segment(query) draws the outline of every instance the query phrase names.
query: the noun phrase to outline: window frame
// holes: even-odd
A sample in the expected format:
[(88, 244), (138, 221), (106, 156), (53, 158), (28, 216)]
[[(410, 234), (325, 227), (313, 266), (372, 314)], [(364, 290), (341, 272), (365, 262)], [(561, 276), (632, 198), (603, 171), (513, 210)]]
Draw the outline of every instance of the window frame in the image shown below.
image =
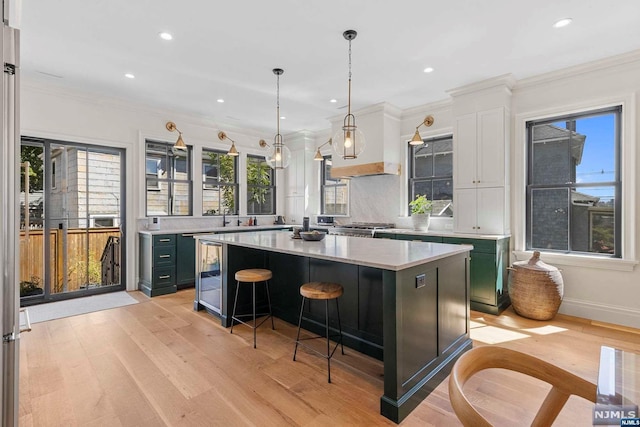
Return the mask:
[[(407, 190), (408, 200), (411, 201), (415, 198), (415, 183), (431, 182), (432, 194), (433, 192), (433, 182), (447, 180), (451, 181), (451, 202), (450, 206), (453, 210), (453, 195), (454, 183), (453, 160), (453, 134), (447, 134), (423, 139), (423, 145), (411, 145), (407, 140), (408, 150), (408, 159)], [(424, 147), (424, 144), (436, 144), (445, 141), (451, 141), (451, 151), (442, 152), (437, 154), (451, 154), (451, 175), (435, 175), (435, 154), (431, 156), (432, 165), (431, 163), (432, 176), (428, 177), (415, 177), (415, 169), (416, 151)], [(431, 213), (431, 217), (449, 218), (453, 218), (455, 212), (453, 211), (451, 215)], [(407, 215), (411, 217), (411, 209), (407, 202)], [(432, 196), (428, 199), (432, 200)]]
[[(145, 216), (180, 217), (193, 216), (193, 175), (192, 146), (187, 146), (187, 150), (177, 150), (173, 148), (173, 144), (160, 141), (146, 139), (144, 147), (145, 171)], [(159, 166), (155, 175), (146, 173), (147, 162), (150, 156), (159, 158), (161, 163), (164, 156), (165, 165), (174, 165), (172, 158), (179, 154), (184, 153), (187, 179), (179, 179), (175, 178), (174, 166), (167, 169), (167, 178), (161, 178), (161, 170)], [(148, 210), (149, 201), (148, 199), (149, 191), (162, 191), (162, 183), (167, 184), (167, 196), (166, 205), (169, 211), (165, 214), (159, 213), (154, 213), (150, 214)], [(175, 184), (187, 184), (188, 192), (188, 211), (184, 214), (177, 214), (173, 213), (172, 200), (173, 189)], [(164, 147), (164, 154), (151, 152), (149, 150), (149, 144)], [(150, 181), (155, 181), (158, 185), (150, 185)]]
[[(621, 154), (623, 147), (622, 137), (623, 133), (622, 122), (624, 112), (622, 103), (600, 108), (586, 108), (579, 111), (563, 114), (556, 114), (531, 120), (526, 120), (523, 125), (526, 132), (526, 160), (524, 230), (524, 251), (539, 251), (552, 254), (565, 255), (591, 256), (601, 259), (624, 259), (622, 236), (624, 206), (622, 197), (623, 189), (623, 179)], [(575, 170), (571, 172), (570, 182), (551, 184), (547, 183), (533, 184), (534, 175), (534, 157), (533, 130), (535, 126), (560, 122), (574, 121), (594, 117), (614, 114), (614, 181), (576, 182)], [(572, 250), (572, 228), (571, 223), (573, 204), (569, 198), (568, 203), (567, 250), (534, 247), (532, 243), (532, 192), (541, 189), (566, 189), (570, 197), (572, 189), (589, 188), (595, 187), (614, 187), (614, 254), (600, 252)], [(588, 212), (588, 223), (592, 223), (592, 213)], [(588, 228), (589, 240), (592, 233), (591, 227)]]
[[(245, 175), (246, 183), (246, 193), (245, 195), (247, 215), (275, 215), (276, 213), (277, 192), (276, 181), (276, 175), (275, 170), (268, 165), (264, 156), (259, 155), (247, 154), (246, 159)], [(265, 188), (271, 190), (272, 198), (272, 209), (268, 212), (255, 212), (252, 208), (252, 203), (250, 203), (251, 188)], [(249, 165), (252, 161), (251, 159), (258, 160), (261, 164), (266, 165), (266, 167), (269, 171), (270, 181), (270, 185), (265, 185), (251, 184), (248, 177)]]
[[(333, 156), (329, 155), (324, 157), (320, 165), (320, 215), (326, 215), (344, 217), (349, 216), (350, 210), (350, 191), (349, 180), (344, 180), (347, 182), (340, 182), (339, 178), (335, 184), (327, 184), (327, 178), (326, 174), (327, 162), (331, 160)], [(345, 187), (347, 192), (346, 203), (346, 211), (344, 214), (340, 214), (333, 212), (328, 212), (326, 208), (325, 191), (326, 188), (337, 188), (340, 187)]]
[[(202, 216), (220, 216), (224, 214), (236, 215), (239, 211), (239, 195), (238, 168), (239, 164), (238, 160), (238, 156), (229, 156), (226, 151), (222, 150), (203, 148), (201, 153), (202, 175), (203, 209)], [(234, 188), (234, 208), (230, 211), (214, 213), (210, 213), (204, 211), (204, 196), (205, 192), (214, 190), (219, 191), (216, 187), (230, 187)], [(220, 181), (220, 159), (219, 157), (217, 166), (218, 170), (218, 178), (214, 180), (207, 177), (204, 170), (205, 164), (205, 155), (208, 153), (214, 153), (220, 156), (227, 156), (233, 160), (233, 182)], [(211, 188), (207, 188), (207, 184), (213, 187)]]

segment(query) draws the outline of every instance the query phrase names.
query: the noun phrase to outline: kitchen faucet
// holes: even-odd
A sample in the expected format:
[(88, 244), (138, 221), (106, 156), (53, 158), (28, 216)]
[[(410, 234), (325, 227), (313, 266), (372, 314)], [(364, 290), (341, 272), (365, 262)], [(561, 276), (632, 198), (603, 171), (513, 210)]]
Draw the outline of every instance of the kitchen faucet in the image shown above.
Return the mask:
[(222, 226), (225, 227), (227, 226), (225, 225), (230, 223), (230, 221), (226, 221), (226, 215), (228, 212), (227, 208), (226, 210), (225, 208), (223, 211), (223, 221)]

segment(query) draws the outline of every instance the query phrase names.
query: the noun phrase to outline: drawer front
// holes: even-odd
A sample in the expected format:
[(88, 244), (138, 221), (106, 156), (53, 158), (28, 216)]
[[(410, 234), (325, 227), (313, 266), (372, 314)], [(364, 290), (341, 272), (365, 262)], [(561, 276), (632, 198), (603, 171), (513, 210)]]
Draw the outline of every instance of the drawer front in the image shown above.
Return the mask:
[(171, 266), (175, 265), (176, 251), (176, 247), (166, 246), (159, 246), (153, 248), (153, 266), (156, 267), (167, 266)]
[(175, 285), (176, 281), (175, 274), (175, 267), (164, 267), (162, 268), (154, 268), (153, 272), (153, 276), (152, 287), (155, 288), (173, 285)]
[(445, 237), (443, 239), (443, 243), (460, 244), (465, 244), (474, 246), (473, 252), (478, 252), (496, 254), (496, 241), (488, 239), (477, 239), (461, 238)]
[(154, 248), (158, 246), (175, 246), (176, 244), (176, 235), (174, 234), (169, 234), (165, 235), (154, 235), (153, 238), (153, 244)]

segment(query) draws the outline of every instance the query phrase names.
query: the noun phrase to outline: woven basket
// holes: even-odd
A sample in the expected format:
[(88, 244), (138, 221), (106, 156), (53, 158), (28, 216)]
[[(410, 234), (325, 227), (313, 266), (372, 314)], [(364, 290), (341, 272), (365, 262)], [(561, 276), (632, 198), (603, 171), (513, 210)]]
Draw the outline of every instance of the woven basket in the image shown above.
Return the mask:
[(541, 261), (539, 252), (535, 251), (531, 259), (527, 261), (516, 262), (509, 268), (511, 279), (509, 283), (509, 293), (512, 305), (517, 314), (534, 320), (548, 320), (553, 318), (557, 313), (563, 298), (563, 280), (560, 270)]

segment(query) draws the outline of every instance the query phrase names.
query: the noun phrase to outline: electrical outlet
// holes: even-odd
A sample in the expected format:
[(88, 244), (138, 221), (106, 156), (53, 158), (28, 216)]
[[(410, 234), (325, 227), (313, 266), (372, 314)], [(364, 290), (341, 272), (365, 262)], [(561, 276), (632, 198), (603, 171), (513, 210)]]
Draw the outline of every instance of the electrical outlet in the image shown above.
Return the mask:
[(416, 276), (416, 280), (415, 284), (416, 288), (420, 288), (425, 286), (426, 284), (426, 279), (425, 274), (421, 274)]

